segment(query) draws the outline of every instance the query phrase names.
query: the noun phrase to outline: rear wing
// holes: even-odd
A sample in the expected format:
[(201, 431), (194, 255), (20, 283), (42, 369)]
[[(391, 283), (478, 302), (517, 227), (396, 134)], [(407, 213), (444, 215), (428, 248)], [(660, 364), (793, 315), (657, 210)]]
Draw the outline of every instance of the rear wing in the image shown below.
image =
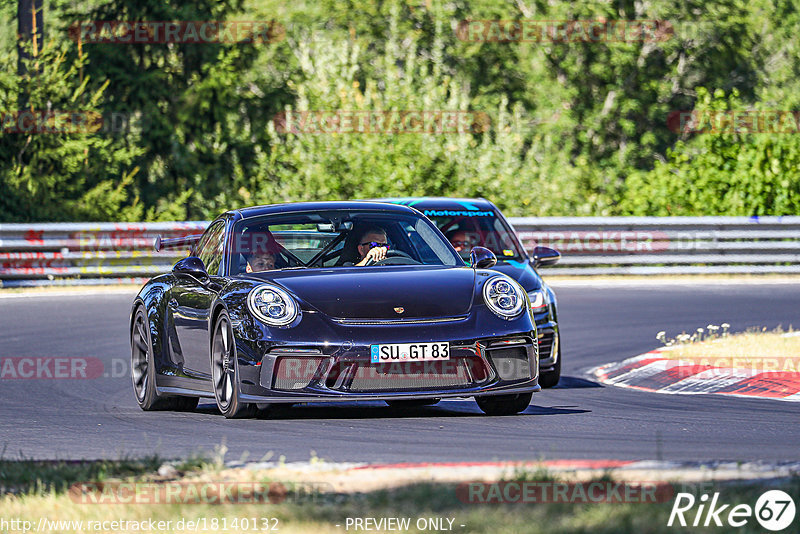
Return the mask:
[(192, 235), (174, 238), (163, 238), (160, 234), (155, 240), (154, 247), (156, 252), (159, 252), (164, 249), (169, 248), (180, 248), (190, 246), (194, 246), (201, 238), (203, 234), (195, 234), (197, 235)]

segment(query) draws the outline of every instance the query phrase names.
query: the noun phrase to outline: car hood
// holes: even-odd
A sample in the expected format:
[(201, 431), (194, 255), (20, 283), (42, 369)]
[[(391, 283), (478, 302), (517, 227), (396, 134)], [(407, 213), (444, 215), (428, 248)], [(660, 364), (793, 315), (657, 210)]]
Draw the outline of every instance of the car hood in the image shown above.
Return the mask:
[(470, 313), (475, 293), (475, 271), (469, 267), (457, 268), (391, 266), (393, 267), (342, 268), (318, 270), (290, 271), (251, 274), (250, 277), (280, 284), (309, 306), (333, 318), (350, 319), (420, 319), (428, 318), (462, 316)]
[(528, 261), (499, 261), (492, 269), (507, 275), (515, 280), (528, 292), (542, 288), (542, 280)]

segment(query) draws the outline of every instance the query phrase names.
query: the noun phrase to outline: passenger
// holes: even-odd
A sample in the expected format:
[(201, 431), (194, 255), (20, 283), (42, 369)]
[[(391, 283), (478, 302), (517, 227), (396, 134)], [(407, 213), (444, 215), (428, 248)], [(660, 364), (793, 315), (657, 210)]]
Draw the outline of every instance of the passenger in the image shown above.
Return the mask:
[(275, 263), (276, 259), (274, 254), (272, 252), (260, 251), (251, 254), (247, 257), (246, 272), (248, 273), (257, 272), (261, 272), (275, 269)]
[(251, 229), (238, 238), (234, 246), (244, 257), (245, 264), (244, 269), (245, 273), (261, 272), (275, 269), (281, 253), (281, 247), (275, 239), (272, 233), (267, 229)]
[(367, 229), (362, 235), (358, 242), (357, 250), (359, 257), (359, 261), (354, 265), (359, 266), (365, 266), (369, 261), (378, 262), (385, 259), (389, 246), (387, 236), (385, 230), (376, 226)]

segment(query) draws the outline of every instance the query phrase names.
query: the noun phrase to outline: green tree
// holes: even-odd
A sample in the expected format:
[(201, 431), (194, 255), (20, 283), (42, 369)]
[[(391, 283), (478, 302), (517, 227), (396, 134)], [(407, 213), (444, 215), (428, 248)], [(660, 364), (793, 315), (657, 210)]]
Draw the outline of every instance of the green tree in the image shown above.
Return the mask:
[[(759, 131), (752, 133), (698, 133), (691, 140), (677, 142), (675, 147), (669, 150), (667, 161), (657, 163), (652, 171), (634, 173), (627, 179), (619, 210), (625, 215), (654, 215), (665, 216), (688, 215), (800, 215), (800, 125), (795, 114), (791, 122), (778, 122), (788, 133), (770, 133)], [(700, 122), (698, 127), (709, 127), (710, 123), (700, 117), (730, 117), (729, 111), (741, 111), (745, 109), (737, 91), (726, 97), (724, 91), (718, 90), (713, 94), (700, 87), (698, 105), (695, 111)], [(763, 126), (756, 126), (756, 130), (763, 130)]]
[[(250, 100), (255, 96), (243, 87), (249, 66), (262, 45), (255, 43), (88, 43), (81, 46), (86, 58), (85, 71), (94, 85), (109, 84), (101, 105), (105, 113), (131, 116), (125, 136), (134, 135), (139, 149), (135, 164), (142, 170), (133, 178), (149, 217), (163, 217), (165, 213), (182, 218), (200, 218), (208, 215), (208, 206), (219, 192), (230, 187), (235, 166), (247, 162), (252, 152), (251, 139), (241, 136), (241, 122), (255, 106)], [(240, 0), (185, 2), (126, 0), (107, 0), (86, 8), (65, 2), (61, 4), (62, 33), (66, 34), (69, 26), (85, 21), (224, 21), (241, 14)], [(72, 46), (73, 54), (77, 54), (77, 46)]]
[[(89, 78), (79, 81), (80, 61), (70, 59), (66, 45), (49, 41), (37, 56), (27, 60), (27, 74), (16, 76), (16, 59), (13, 54), (4, 53), (0, 58), (0, 112), (5, 118), (0, 134), (0, 205), (5, 221), (140, 220), (145, 215), (131, 183), (137, 171), (133, 161), (144, 152), (139, 146), (129, 146), (120, 139), (95, 134), (96, 129), (102, 129), (99, 101), (104, 97), (105, 84), (92, 91), (88, 90)], [(20, 132), (19, 114), (27, 110), (40, 117), (47, 112), (71, 114), (86, 122), (86, 126), (65, 124), (50, 131), (43, 127)], [(24, 95), (27, 107), (20, 109), (19, 96)], [(22, 121), (21, 128), (31, 125), (31, 121)]]
[[(404, 133), (282, 133), (272, 123), (268, 125), (264, 142), (255, 144), (257, 169), (251, 177), (243, 177), (236, 183), (242, 185), (220, 200), (231, 205), (317, 199), (431, 195), (486, 196), (517, 213), (523, 210), (541, 212), (564, 208), (554, 202), (578, 204), (567, 173), (560, 172), (566, 162), (558, 159), (564, 152), (551, 149), (557, 141), (551, 135), (522, 136), (520, 123), (525, 120), (520, 105), (510, 109), (504, 98), (489, 114), (491, 121), (487, 132), (438, 134)], [(298, 90), (296, 104), (285, 108), (286, 113), (333, 110), (387, 112), (451, 110), (469, 112), (471, 99), (466, 79), (448, 74), (443, 67), (443, 42), (439, 39), (428, 60), (421, 58), (415, 42), (400, 39), (397, 29), (398, 13), (395, 13), (383, 55), (369, 65), (375, 74), (362, 85), (365, 49), (358, 40), (343, 40), (337, 43), (321, 42), (310, 37), (297, 40), (294, 47), (301, 70), (290, 82)]]

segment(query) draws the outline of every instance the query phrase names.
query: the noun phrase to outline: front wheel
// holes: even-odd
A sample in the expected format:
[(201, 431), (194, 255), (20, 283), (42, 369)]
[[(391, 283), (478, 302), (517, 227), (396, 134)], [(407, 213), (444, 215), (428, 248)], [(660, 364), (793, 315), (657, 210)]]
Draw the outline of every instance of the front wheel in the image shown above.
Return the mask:
[(476, 401), (480, 409), (487, 415), (500, 416), (511, 415), (523, 412), (530, 404), (532, 397), (532, 393), (521, 393), (523, 394), (497, 395), (476, 397)]
[(252, 405), (241, 402), (238, 374), (237, 352), (229, 317), (226, 311), (222, 311), (217, 319), (213, 332), (211, 363), (214, 392), (217, 405), (221, 413), (227, 418), (237, 418), (250, 416), (253, 412)]

